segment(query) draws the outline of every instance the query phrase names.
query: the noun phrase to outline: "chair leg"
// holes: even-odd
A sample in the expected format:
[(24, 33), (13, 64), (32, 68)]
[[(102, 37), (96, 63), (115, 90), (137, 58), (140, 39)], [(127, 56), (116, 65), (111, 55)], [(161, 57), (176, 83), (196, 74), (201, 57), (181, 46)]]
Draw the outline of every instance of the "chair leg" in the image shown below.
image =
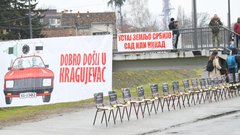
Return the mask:
[(121, 119), (123, 119), (124, 115), (124, 111), (126, 112), (127, 118), (129, 122), (129, 119), (130, 115), (129, 115), (127, 107), (124, 107), (123, 110)]
[(110, 109), (110, 112), (108, 116), (108, 123), (110, 121), (110, 117), (112, 112)]
[(126, 108), (125, 106), (126, 114), (129, 122), (130, 116), (130, 114), (128, 112), (127, 106)]
[(177, 96), (178, 101), (177, 102), (177, 107), (178, 105), (181, 110), (181, 106), (180, 101), (181, 96)]
[(138, 118), (138, 112), (137, 112), (135, 103), (130, 103), (133, 105), (136, 116), (137, 120)]
[(189, 93), (190, 94), (186, 95), (188, 105), (190, 108), (190, 100), (191, 94)]
[(108, 126), (107, 116), (106, 115), (106, 111), (104, 109), (104, 113), (103, 113), (105, 117), (106, 126)]
[(185, 109), (185, 95), (181, 95), (182, 103), (182, 104)]
[(160, 97), (158, 99), (157, 109), (158, 111), (160, 105), (161, 108), (163, 113), (163, 106), (164, 108), (162, 101)]
[(103, 111), (101, 122), (102, 124), (103, 120), (104, 116), (105, 117), (104, 113), (105, 115), (105, 111)]
[(172, 101), (172, 106), (174, 109), (175, 111), (175, 98), (177, 97), (173, 96), (169, 98), (169, 104), (171, 99)]
[(114, 113), (113, 109), (109, 111), (113, 112), (112, 113), (112, 117), (115, 125), (116, 123)]
[(142, 103), (140, 103), (139, 102), (138, 107), (139, 105), (141, 110), (142, 116), (144, 119), (144, 114), (145, 112), (142, 107)]
[(95, 115), (93, 125), (95, 125), (96, 118), (98, 113), (98, 111), (97, 109)]
[(150, 117), (150, 110), (148, 105), (148, 101), (143, 102), (145, 103), (144, 106), (144, 112), (145, 114), (145, 109), (147, 106), (148, 113)]
[(115, 116), (114, 120), (115, 118), (115, 121), (119, 112), (119, 116), (122, 124), (122, 121), (121, 110), (119, 106), (118, 105), (117, 110)]
[(192, 95), (191, 104), (193, 101), (194, 105), (196, 105), (195, 99), (194, 95), (195, 96), (194, 92), (192, 92), (191, 97)]
[(155, 101), (152, 101), (152, 106), (151, 104), (152, 107), (150, 108), (154, 107), (155, 113), (156, 114), (157, 114), (157, 110), (155, 105)]

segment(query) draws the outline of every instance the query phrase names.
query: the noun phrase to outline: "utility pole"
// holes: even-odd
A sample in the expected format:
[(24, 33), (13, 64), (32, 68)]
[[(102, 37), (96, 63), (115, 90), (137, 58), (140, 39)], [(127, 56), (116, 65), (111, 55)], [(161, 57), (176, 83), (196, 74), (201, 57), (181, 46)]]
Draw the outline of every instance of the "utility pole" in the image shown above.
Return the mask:
[(197, 33), (197, 8), (196, 10), (197, 7), (196, 0), (192, 0), (192, 6), (193, 20), (193, 30), (194, 28), (193, 41), (194, 49), (197, 50), (198, 48)]
[(231, 27), (231, 12), (230, 14), (231, 10), (230, 12), (231, 7), (230, 4), (230, 0), (228, 0), (228, 27), (230, 31)]
[(30, 1), (32, 0), (28, 0), (29, 4), (29, 28), (30, 32), (29, 30), (30, 34), (30, 39), (32, 39), (32, 27), (31, 14), (31, 5)]

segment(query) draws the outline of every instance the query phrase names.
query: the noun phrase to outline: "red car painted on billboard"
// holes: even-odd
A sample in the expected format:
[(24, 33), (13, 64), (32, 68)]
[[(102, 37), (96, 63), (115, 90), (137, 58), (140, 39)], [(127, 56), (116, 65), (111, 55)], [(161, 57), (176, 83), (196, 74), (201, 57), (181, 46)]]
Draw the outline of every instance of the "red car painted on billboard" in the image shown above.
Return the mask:
[(43, 102), (49, 102), (51, 97), (51, 94), (53, 90), (54, 74), (51, 70), (48, 69), (49, 66), (44, 64), (43, 60), (40, 56), (32, 55), (33, 56), (29, 56), (19, 57), (14, 60), (12, 64), (8, 69), (9, 71), (5, 74), (4, 81), (4, 91), (6, 104), (11, 104), (13, 98), (34, 98), (38, 96), (42, 96)]

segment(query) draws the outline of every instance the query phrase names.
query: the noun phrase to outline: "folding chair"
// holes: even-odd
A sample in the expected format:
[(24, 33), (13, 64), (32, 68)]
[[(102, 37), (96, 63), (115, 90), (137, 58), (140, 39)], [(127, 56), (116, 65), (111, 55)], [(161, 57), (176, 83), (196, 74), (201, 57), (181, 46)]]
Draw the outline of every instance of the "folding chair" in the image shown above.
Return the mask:
[[(194, 78), (192, 78), (191, 81), (192, 85), (191, 90), (194, 95), (193, 96), (194, 103), (198, 102), (201, 103), (200, 100), (200, 94), (202, 94), (199, 88), (198, 81), (198, 79)], [(194, 98), (196, 93), (197, 96), (196, 101)]]
[(220, 79), (219, 81), (218, 77), (214, 77), (216, 78), (213, 78), (213, 87), (214, 85), (213, 89), (213, 93), (215, 101), (219, 101), (220, 98), (220, 96), (223, 101), (222, 88), (221, 90), (222, 87), (220, 85)]
[(227, 84), (227, 79), (226, 75), (222, 75), (221, 78), (222, 94), (224, 94), (225, 99), (227, 99), (227, 94), (229, 90), (230, 86), (228, 82)]
[[(113, 119), (115, 125), (116, 124), (115, 120), (114, 111), (113, 112), (114, 108), (112, 107), (110, 107), (104, 106), (103, 101), (103, 92), (98, 92), (100, 93), (95, 93), (94, 96), (96, 107), (97, 110), (96, 111), (94, 119), (93, 125), (95, 125), (95, 123), (98, 112), (103, 112), (101, 122), (102, 123), (104, 118), (105, 118), (106, 126), (108, 126), (108, 122), (110, 118), (111, 114), (112, 114)], [(108, 120), (107, 117), (106, 111), (107, 111), (111, 112), (109, 114)]]
[[(135, 114), (137, 119), (138, 119), (138, 113), (140, 108), (141, 110), (142, 116), (144, 119), (144, 112), (142, 106), (143, 101), (140, 101), (132, 100), (131, 93), (129, 88), (123, 88), (122, 91), (123, 98), (124, 102), (125, 103), (130, 105), (129, 115), (130, 117), (131, 113), (132, 107), (134, 107)], [(136, 109), (136, 105), (138, 106)]]
[[(143, 87), (144, 86), (138, 86), (137, 89), (138, 100), (141, 101), (145, 102), (144, 103), (144, 109), (143, 110), (145, 114), (145, 109), (147, 108), (149, 116), (150, 116), (150, 111), (152, 111), (153, 107), (155, 111), (155, 115), (157, 112), (155, 104), (155, 99), (150, 98), (146, 98), (145, 95), (145, 91)], [(151, 104), (151, 108), (149, 110), (149, 102)]]
[(159, 95), (158, 84), (150, 84), (150, 89), (152, 96), (153, 99), (158, 100), (157, 107), (157, 111), (159, 108), (160, 105), (163, 113), (163, 106), (162, 101), (162, 97)]
[(189, 80), (183, 80), (183, 88), (185, 93), (188, 93), (187, 100), (188, 105), (190, 106), (190, 99), (192, 95), (192, 101), (193, 103), (193, 100), (195, 105), (194, 94), (190, 88), (190, 85)]
[(178, 81), (174, 81), (173, 80), (172, 85), (173, 94), (176, 95), (177, 101), (177, 107), (178, 105), (181, 110), (181, 100), (182, 98), (182, 103), (185, 108), (185, 102), (184, 104), (186, 96), (188, 96), (188, 93), (180, 92), (179, 82)]
[(212, 93), (214, 88), (213, 85), (213, 80), (211, 78), (207, 78), (207, 84), (208, 90), (206, 94), (206, 99), (207, 99), (210, 101), (208, 102), (212, 102)]
[[(126, 112), (126, 115), (129, 122), (129, 120), (128, 107), (127, 109), (128, 105), (127, 104), (123, 104), (118, 102), (117, 98), (117, 94), (116, 91), (110, 91), (108, 92), (109, 98), (110, 105), (112, 106), (112, 107), (117, 109), (115, 116), (115, 120), (116, 120), (118, 113), (121, 121), (121, 123), (124, 116), (124, 112)], [(121, 113), (121, 108), (123, 108), (123, 109)]]
[(201, 78), (199, 79), (200, 83), (200, 90), (202, 94), (201, 93), (200, 101), (200, 103), (202, 99), (204, 103), (205, 103), (207, 96), (208, 91), (209, 93), (209, 88), (207, 87), (207, 83), (205, 78)]
[(239, 73), (235, 73), (235, 85), (237, 88), (237, 92), (239, 96), (240, 92), (239, 94), (240, 89), (240, 86)]
[(163, 109), (166, 101), (168, 109), (169, 112), (170, 110), (170, 103), (172, 100), (172, 106), (174, 109), (175, 111), (175, 96), (171, 94), (170, 95), (169, 87), (168, 83), (163, 83), (162, 86), (162, 91), (163, 95), (162, 93), (163, 97)]
[(228, 76), (229, 84), (230, 86), (228, 91), (228, 95), (229, 97), (233, 97), (233, 93), (236, 97), (237, 93), (237, 85), (235, 83), (234, 79), (234, 75), (231, 73), (229, 73)]

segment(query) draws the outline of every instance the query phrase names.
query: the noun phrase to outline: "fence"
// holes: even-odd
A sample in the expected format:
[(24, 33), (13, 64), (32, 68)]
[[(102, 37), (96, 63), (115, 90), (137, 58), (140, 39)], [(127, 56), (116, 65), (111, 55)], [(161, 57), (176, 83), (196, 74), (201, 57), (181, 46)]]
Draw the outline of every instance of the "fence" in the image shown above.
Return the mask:
[[(194, 28), (188, 29), (179, 29), (180, 34), (179, 41), (182, 44), (180, 49), (179, 47), (178, 50), (190, 50), (188, 51), (195, 50), (212, 49), (214, 48), (212, 42), (212, 31), (210, 27), (200, 27), (202, 28), (192, 29)], [(228, 47), (229, 44), (233, 37), (234, 37), (238, 34), (229, 29), (221, 26), (219, 34), (219, 38), (220, 48), (223, 48)], [(114, 35), (113, 40), (113, 52), (116, 53), (120, 53), (117, 49), (117, 35)], [(195, 36), (195, 31), (196, 33), (196, 39)], [(236, 45), (236, 40), (235, 43)], [(194, 41), (195, 39), (195, 43)]]

